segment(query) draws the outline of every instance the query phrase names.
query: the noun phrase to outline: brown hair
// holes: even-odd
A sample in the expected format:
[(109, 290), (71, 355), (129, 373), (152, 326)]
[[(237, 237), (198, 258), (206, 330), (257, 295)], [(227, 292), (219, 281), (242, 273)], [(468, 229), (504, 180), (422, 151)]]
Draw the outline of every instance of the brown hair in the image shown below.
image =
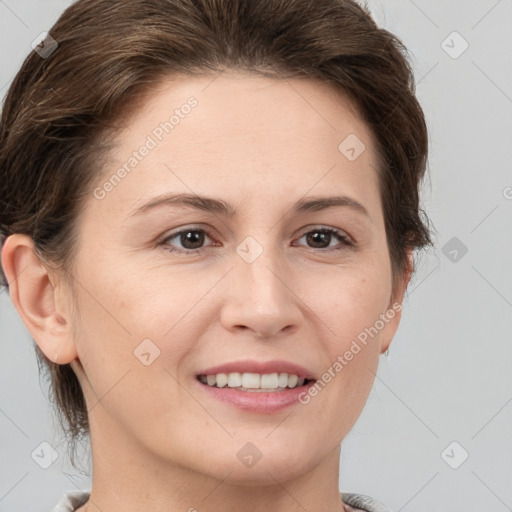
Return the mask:
[[(405, 47), (397, 37), (375, 25), (367, 9), (350, 0), (78, 0), (64, 12), (49, 32), (59, 46), (47, 57), (32, 50), (11, 84), (5, 99), (0, 128), (0, 238), (19, 233), (31, 236), (39, 254), (65, 271), (70, 269), (76, 237), (73, 224), (85, 200), (90, 198), (91, 184), (101, 170), (101, 157), (107, 155), (110, 136), (128, 114), (130, 104), (133, 109), (156, 82), (174, 73), (197, 74), (215, 73), (227, 69), (243, 69), (271, 77), (310, 77), (328, 82), (348, 94), (375, 136), (381, 158), (379, 181), (394, 282), (407, 268), (407, 250), (431, 245), (427, 221), (419, 205), (419, 186), (425, 171), (427, 155), (427, 132), (424, 114), (415, 96), (414, 82)], [(61, 425), (72, 441), (89, 429), (85, 400), (75, 374), (69, 364), (59, 366), (46, 358), (36, 345), (39, 366), (48, 369)], [(3, 285), (8, 286), (2, 271)]]

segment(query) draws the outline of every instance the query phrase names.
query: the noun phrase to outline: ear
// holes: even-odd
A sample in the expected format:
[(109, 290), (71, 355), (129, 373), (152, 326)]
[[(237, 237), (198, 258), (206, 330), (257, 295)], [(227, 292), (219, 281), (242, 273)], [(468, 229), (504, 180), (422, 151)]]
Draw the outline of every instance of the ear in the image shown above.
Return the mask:
[(41, 261), (36, 253), (32, 239), (28, 235), (15, 234), (7, 237), (2, 250), (2, 266), (8, 282), (11, 301), (34, 340), (48, 359), (59, 364), (66, 364), (77, 358), (77, 354), (70, 322), (69, 301), (65, 300), (62, 287), (57, 286), (57, 278)]
[(399, 278), (394, 293), (392, 294), (385, 314), (386, 324), (382, 332), (380, 353), (383, 353), (387, 351), (396, 332), (400, 323), (403, 299), (406, 290), (412, 274), (414, 266), (413, 261), (412, 251), (410, 248), (407, 252), (407, 267), (403, 274)]

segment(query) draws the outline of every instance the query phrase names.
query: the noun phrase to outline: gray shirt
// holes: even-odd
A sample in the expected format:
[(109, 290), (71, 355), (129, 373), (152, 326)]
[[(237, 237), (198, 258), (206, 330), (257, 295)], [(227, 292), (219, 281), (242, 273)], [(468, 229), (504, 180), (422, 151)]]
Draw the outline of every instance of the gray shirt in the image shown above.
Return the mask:
[[(350, 512), (392, 512), (390, 509), (368, 496), (352, 493), (340, 493), (340, 496), (343, 502), (347, 505)], [(89, 497), (90, 491), (67, 491), (52, 512), (73, 512), (85, 503)]]

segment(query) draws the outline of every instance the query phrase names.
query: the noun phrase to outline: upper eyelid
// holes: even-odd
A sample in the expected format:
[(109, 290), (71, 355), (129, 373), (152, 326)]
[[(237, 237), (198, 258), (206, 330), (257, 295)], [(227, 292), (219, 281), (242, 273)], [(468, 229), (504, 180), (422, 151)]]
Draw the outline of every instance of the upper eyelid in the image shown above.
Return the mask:
[(300, 233), (299, 238), (312, 231), (321, 231), (325, 230), (331, 232), (333, 236), (339, 235), (342, 238), (346, 238), (351, 244), (355, 245), (356, 241), (347, 231), (343, 229), (319, 224), (321, 225), (315, 225), (309, 226), (298, 232)]

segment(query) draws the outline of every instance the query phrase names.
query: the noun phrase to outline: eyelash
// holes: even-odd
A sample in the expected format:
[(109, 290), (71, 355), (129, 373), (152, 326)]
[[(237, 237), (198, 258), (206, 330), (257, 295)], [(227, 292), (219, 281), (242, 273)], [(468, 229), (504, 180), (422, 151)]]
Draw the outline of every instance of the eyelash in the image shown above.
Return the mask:
[[(341, 244), (339, 247), (325, 248), (324, 249), (310, 248), (315, 252), (323, 252), (338, 251), (348, 247), (355, 248), (356, 244), (343, 232), (333, 228), (323, 227), (311, 229), (303, 233), (300, 237), (301, 238), (310, 233), (321, 233), (334, 235), (339, 240)], [(209, 247), (204, 247), (196, 249), (188, 249), (190, 250), (183, 249), (169, 248), (168, 241), (188, 232), (204, 232), (208, 238), (212, 238), (211, 234), (207, 229), (201, 228), (191, 228), (186, 228), (171, 234), (162, 240), (159, 245), (166, 246), (169, 252), (185, 254), (201, 254), (206, 251)]]

